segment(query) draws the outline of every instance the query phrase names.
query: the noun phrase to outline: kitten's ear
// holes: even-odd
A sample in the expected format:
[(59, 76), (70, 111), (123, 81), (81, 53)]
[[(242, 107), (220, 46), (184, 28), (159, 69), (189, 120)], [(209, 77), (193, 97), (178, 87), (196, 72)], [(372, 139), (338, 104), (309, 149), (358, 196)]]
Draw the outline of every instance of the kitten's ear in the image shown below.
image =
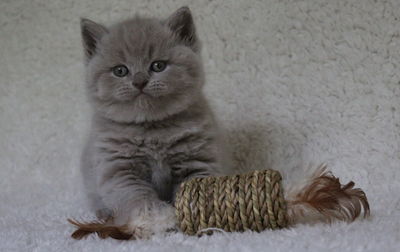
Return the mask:
[(173, 32), (177, 34), (180, 39), (188, 46), (192, 48), (194, 51), (198, 51), (200, 48), (199, 42), (196, 35), (196, 32), (194, 23), (190, 9), (185, 6), (180, 8), (171, 15), (166, 21), (167, 24)]
[(86, 58), (87, 61), (91, 59), (95, 53), (98, 43), (102, 37), (102, 36), (108, 32), (106, 28), (105, 27), (90, 20), (89, 19), (81, 18), (81, 23), (80, 21), (82, 39)]

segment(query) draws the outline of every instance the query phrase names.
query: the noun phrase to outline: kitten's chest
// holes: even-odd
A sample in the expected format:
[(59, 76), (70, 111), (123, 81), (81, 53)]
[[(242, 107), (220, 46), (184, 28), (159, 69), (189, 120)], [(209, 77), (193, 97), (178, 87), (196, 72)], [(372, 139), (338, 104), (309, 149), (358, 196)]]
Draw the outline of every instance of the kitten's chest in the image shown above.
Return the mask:
[(199, 141), (194, 141), (194, 135), (199, 133), (195, 130), (189, 130), (177, 132), (169, 132), (143, 133), (132, 130), (131, 132), (124, 132), (110, 136), (103, 137), (99, 142), (99, 147), (105, 154), (108, 159), (119, 159), (128, 161), (137, 167), (141, 167), (156, 171), (160, 169), (170, 169), (173, 164), (189, 157), (191, 152), (199, 145)]
[(105, 154), (107, 160), (119, 162), (123, 162), (129, 166), (134, 174), (141, 179), (147, 181), (153, 185), (160, 198), (167, 201), (171, 200), (174, 185), (178, 184), (185, 178), (179, 168), (181, 164), (191, 158), (191, 153), (196, 149), (196, 145), (192, 138), (196, 133), (192, 131), (183, 131), (176, 134), (155, 134), (149, 135), (129, 134), (124, 134), (116, 136), (103, 138), (100, 142), (100, 147)]

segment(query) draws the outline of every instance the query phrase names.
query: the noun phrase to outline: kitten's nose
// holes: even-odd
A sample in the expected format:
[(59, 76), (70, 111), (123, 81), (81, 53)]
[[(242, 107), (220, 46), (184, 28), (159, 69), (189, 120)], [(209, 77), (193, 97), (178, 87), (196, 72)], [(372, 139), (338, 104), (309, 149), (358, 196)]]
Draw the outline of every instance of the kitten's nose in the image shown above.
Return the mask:
[(133, 77), (133, 83), (132, 83), (137, 89), (142, 90), (146, 85), (148, 81), (148, 78), (146, 74), (141, 72), (137, 72)]

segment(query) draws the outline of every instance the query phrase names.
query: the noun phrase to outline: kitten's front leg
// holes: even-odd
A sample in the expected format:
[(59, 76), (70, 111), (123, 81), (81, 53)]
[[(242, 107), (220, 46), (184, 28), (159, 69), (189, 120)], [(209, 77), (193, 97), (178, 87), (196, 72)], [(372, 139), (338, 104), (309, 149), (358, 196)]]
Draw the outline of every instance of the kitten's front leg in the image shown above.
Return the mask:
[(199, 158), (195, 155), (191, 156), (189, 154), (187, 160), (182, 160), (179, 162), (175, 162), (172, 166), (173, 175), (175, 180), (172, 198), (172, 202), (175, 202), (175, 198), (178, 190), (179, 190), (181, 183), (191, 179), (198, 178), (202, 178), (210, 176), (216, 176), (223, 175), (221, 171), (220, 164), (212, 158), (208, 160)]
[(102, 168), (103, 172), (99, 180), (99, 194), (107, 208), (112, 210), (112, 221), (111, 225), (120, 226), (125, 226), (126, 232), (134, 234), (135, 238), (149, 238), (152, 234), (165, 232), (176, 228), (176, 220), (173, 206), (159, 199), (158, 196), (151, 183), (143, 180), (131, 166), (131, 164), (121, 162), (115, 163), (109, 164)]

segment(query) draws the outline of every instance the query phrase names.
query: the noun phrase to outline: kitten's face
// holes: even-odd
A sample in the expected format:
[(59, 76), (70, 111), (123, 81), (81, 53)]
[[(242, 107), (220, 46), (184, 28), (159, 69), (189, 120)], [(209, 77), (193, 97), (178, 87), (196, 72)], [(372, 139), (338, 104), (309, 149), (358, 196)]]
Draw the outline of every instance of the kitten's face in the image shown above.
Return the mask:
[(190, 12), (187, 8), (181, 8), (168, 19), (164, 21), (153, 19), (143, 19), (137, 17), (109, 28), (105, 28), (88, 20), (82, 20), (82, 31), (87, 59), (87, 80), (89, 88), (89, 96), (93, 102), (96, 110), (112, 120), (123, 122), (139, 122), (160, 120), (183, 110), (199, 97), (203, 83), (203, 73), (201, 60), (199, 54), (199, 46), (195, 34), (194, 27)]

